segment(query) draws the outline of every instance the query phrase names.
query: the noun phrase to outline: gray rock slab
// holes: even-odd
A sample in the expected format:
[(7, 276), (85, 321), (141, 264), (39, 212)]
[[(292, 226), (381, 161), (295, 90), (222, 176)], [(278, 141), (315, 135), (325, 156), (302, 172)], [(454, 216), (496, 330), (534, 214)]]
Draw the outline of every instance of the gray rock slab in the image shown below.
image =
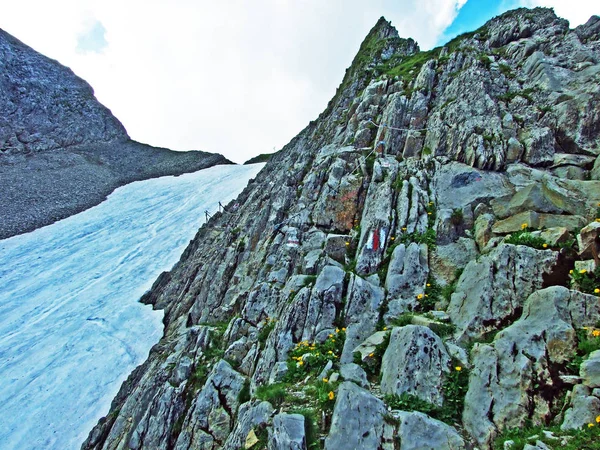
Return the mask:
[(381, 368), (381, 389), (383, 393), (399, 395), (405, 393), (414, 395), (430, 403), (439, 405), (443, 403), (442, 383), (440, 382), (449, 370), (450, 357), (447, 352), (441, 339), (427, 327), (414, 325), (409, 325), (402, 327), (394, 328), (390, 337), (390, 342), (383, 356)]

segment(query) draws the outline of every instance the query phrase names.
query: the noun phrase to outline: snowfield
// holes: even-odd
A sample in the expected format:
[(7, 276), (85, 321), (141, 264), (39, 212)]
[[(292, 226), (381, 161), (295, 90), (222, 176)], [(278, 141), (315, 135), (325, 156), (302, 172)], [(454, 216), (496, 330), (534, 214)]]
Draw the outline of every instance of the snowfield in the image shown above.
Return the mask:
[(204, 209), (215, 213), (220, 200), (224, 205), (237, 196), (265, 164), (246, 166), (218, 166), (177, 177), (166, 177), (129, 184), (116, 190), (100, 205), (51, 225), (26, 234), (0, 241), (0, 445), (1, 449), (78, 449), (98, 420), (108, 412), (111, 401), (130, 372), (147, 358), (150, 348), (163, 336), (162, 313), (138, 302), (160, 273), (173, 266), (204, 220)]

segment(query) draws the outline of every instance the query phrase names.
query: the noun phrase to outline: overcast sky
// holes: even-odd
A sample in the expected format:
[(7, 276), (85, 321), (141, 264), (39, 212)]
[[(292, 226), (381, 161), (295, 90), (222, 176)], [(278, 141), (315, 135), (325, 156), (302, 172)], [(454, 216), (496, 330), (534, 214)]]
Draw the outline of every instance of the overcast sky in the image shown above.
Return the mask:
[(443, 43), (456, 34), (477, 28), (491, 17), (516, 6), (553, 6), (557, 14), (568, 19), (573, 27), (585, 22), (593, 14), (600, 14), (600, 2), (595, 0), (244, 0), (21, 0), (3, 4), (0, 19), (0, 27), (38, 51), (70, 67), (93, 86), (97, 97), (124, 125), (134, 140), (178, 150), (200, 150), (221, 153), (235, 162), (242, 162), (258, 154), (280, 149), (325, 108), (367, 33), (381, 15), (392, 21), (402, 37), (413, 37), (424, 50)]

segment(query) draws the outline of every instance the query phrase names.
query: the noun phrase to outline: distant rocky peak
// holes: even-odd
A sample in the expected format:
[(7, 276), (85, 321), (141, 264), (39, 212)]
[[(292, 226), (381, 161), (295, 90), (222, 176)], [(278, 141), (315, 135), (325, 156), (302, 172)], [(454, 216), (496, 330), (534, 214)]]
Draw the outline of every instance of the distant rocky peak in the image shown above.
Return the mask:
[(546, 8), (538, 7), (533, 9), (521, 8), (507, 12), (487, 22), (484, 27), (490, 31), (488, 42), (490, 47), (497, 48), (517, 40), (530, 37), (534, 35), (541, 37), (548, 37), (565, 34), (569, 29), (569, 22), (566, 20), (557, 16), (552, 8)]
[(0, 29), (0, 114), (0, 154), (25, 154), (86, 144), (129, 140), (124, 126), (112, 115), (110, 110), (98, 102), (90, 85), (76, 75), (67, 67), (39, 53), (4, 31)]

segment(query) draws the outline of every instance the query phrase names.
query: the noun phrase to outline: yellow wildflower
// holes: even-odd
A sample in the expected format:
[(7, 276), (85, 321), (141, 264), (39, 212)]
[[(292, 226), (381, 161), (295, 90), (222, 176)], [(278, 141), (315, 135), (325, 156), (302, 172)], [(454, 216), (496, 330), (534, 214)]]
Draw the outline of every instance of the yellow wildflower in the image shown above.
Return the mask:
[(597, 416), (595, 420), (596, 420), (597, 423), (600, 423), (600, 416)]
[(336, 333), (338, 333), (340, 332), (339, 328), (336, 328), (335, 332), (336, 330)]
[(593, 330), (592, 333), (593, 336), (596, 337), (600, 336), (600, 330)]
[(592, 423), (589, 423), (588, 425), (588, 429), (589, 428), (596, 426)]
[(600, 222), (600, 218), (596, 218), (595, 221), (596, 222)]
[(433, 202), (429, 202), (429, 206), (432, 206), (434, 203)]
[(344, 327), (341, 329), (344, 333), (346, 330), (346, 328)]
[(600, 289), (599, 288), (595, 288), (594, 291), (594, 293), (598, 294), (599, 292), (600, 294)]
[(429, 212), (426, 214), (430, 215), (433, 213)]
[(328, 378), (323, 378), (322, 380), (324, 383), (328, 383), (329, 382)]
[(395, 241), (395, 237), (393, 236), (389, 239), (393, 241), (394, 239)]
[(350, 242), (345, 242), (345, 245), (348, 246), (350, 245)]
[(369, 357), (373, 357), (374, 355), (374, 353), (371, 353), (367, 356)]
[(427, 283), (426, 286), (429, 287), (431, 286), (430, 283)]
[(578, 272), (581, 274), (585, 274), (587, 271), (586, 269), (582, 269)]
[(329, 349), (328, 354), (332, 354), (334, 353), (330, 350)]
[(402, 231), (406, 231), (407, 229), (407, 227), (402, 227)]
[(333, 400), (335, 397), (335, 395), (333, 391), (330, 391), (328, 395), (329, 400)]
[(328, 336), (329, 338), (333, 338), (333, 334), (329, 334)]
[(528, 224), (527, 223), (523, 223), (521, 226), (522, 229), (526, 229), (528, 226)]
[(548, 246), (547, 242), (546, 244), (545, 242), (543, 245), (543, 248), (547, 248)]
[(456, 366), (455, 369), (457, 371), (461, 371), (462, 369), (462, 367), (460, 366)]
[(300, 367), (305, 363), (301, 360), (297, 362), (297, 367)]
[(386, 331), (387, 330), (387, 326), (384, 326), (383, 329), (383, 331)]
[(569, 272), (569, 274), (573, 274), (573, 270), (571, 269)]
[(424, 296), (422, 293), (417, 295), (417, 299), (419, 299), (419, 300), (423, 298)]
[(332, 342), (335, 342), (335, 339), (332, 339)]

